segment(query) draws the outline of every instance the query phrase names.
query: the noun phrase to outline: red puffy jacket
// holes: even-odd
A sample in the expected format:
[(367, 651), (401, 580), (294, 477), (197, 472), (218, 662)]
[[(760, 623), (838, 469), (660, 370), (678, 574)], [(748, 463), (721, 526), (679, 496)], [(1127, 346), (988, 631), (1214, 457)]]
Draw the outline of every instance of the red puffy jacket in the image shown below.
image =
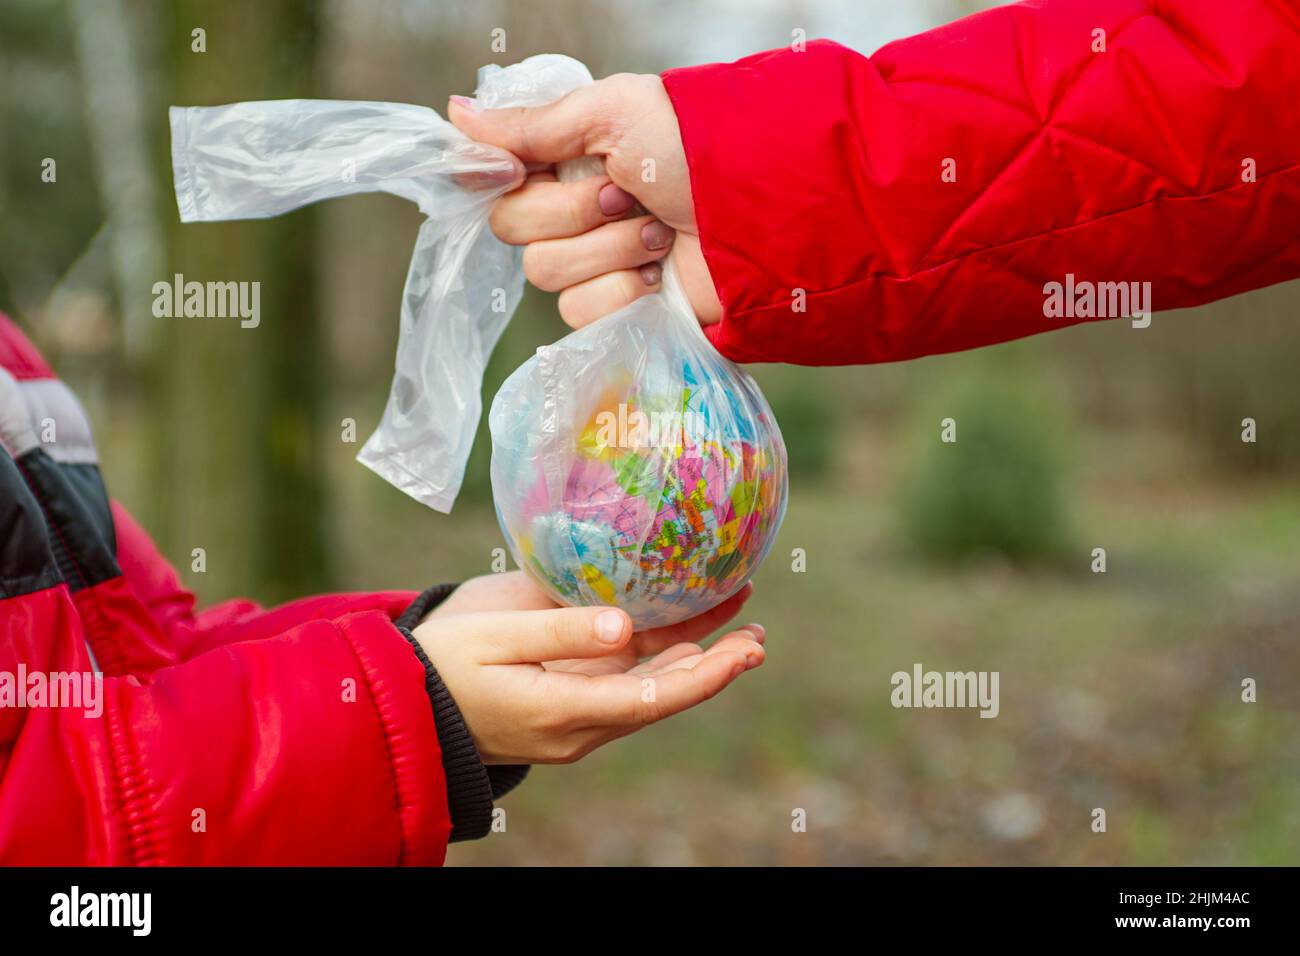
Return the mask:
[(452, 701), (419, 648), (394, 622), (410, 626), (446, 592), (347, 594), (309, 598), (267, 611), (241, 599), (195, 614), (194, 599), (131, 516), (106, 496), (84, 412), (11, 322), (0, 314), (0, 754), (0, 864), (439, 864), (454, 826), (460, 836), (479, 836), (491, 825), (491, 797), (517, 782), (519, 768), (487, 775)]
[[(1155, 310), (1189, 307), (1300, 275), (1300, 2), (1294, 0), (1037, 0), (994, 9), (889, 45), (868, 58), (826, 41), (751, 56), (737, 62), (670, 71), (662, 76), (682, 129), (704, 255), (724, 307), (724, 319), (707, 331), (721, 352), (736, 360), (831, 364), (880, 362), (972, 348), (1061, 327), (1086, 318), (1085, 295), (1117, 302), (1101, 284), (1148, 282)], [(1044, 315), (1049, 283), (1080, 290), (1075, 315)]]

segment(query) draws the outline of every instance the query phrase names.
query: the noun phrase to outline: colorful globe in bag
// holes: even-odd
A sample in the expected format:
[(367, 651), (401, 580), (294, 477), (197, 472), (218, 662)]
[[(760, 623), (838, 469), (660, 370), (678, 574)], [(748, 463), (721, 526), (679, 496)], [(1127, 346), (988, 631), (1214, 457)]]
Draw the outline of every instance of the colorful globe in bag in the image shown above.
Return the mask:
[(571, 336), (525, 363), (501, 388), (491, 412), (493, 443), (492, 478), (499, 522), (515, 558), (558, 602), (570, 605), (613, 605), (626, 609), (639, 629), (676, 623), (715, 607), (742, 587), (765, 558), (783, 518), (787, 497), (786, 453), (775, 418), (753, 379), (713, 351), (697, 327), (684, 330), (659, 316), (656, 334), (645, 335), (646, 313), (612, 317)]

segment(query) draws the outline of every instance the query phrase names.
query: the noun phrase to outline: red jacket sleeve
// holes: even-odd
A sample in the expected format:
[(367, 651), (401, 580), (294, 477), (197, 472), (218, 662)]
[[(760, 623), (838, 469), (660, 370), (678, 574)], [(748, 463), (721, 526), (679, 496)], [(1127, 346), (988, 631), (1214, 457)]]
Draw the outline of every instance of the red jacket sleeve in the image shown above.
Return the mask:
[(722, 323), (707, 330), (720, 351), (736, 360), (836, 364), (888, 361), (984, 346), (1102, 316), (1046, 317), (1047, 284), (1148, 282), (1154, 310), (1186, 307), (1300, 276), (1300, 2), (1287, 0), (1039, 0), (994, 9), (885, 47), (869, 58), (827, 42), (663, 74), (682, 131), (704, 254), (725, 310)]
[[(442, 861), (451, 827), (436, 728), (422, 664), (384, 612), (370, 611), (303, 623), (271, 637), (217, 647), (177, 665), (160, 668), (147, 676), (103, 676), (97, 704), (83, 695), (80, 706), (33, 706), (0, 710), (0, 860), (7, 864), (241, 864), (436, 864)], [(0, 625), (0, 651), (9, 672), (88, 674), (79, 615), (64, 585), (9, 598)]]
[[(264, 610), (251, 601), (232, 601), (196, 615), (192, 597), (140, 527), (109, 499), (99, 477), (86, 417), (17, 329), (0, 317), (0, 864), (434, 864), (442, 861), (448, 839), (480, 836), (491, 826), (492, 795), (522, 778), (523, 767), (502, 784), (483, 768), (463, 717), (420, 648), (405, 630), (450, 590), (432, 587), (413, 602), (411, 593), (325, 595)], [(58, 454), (35, 441), (31, 423), (58, 416)]]
[(195, 612), (196, 596), (183, 585), (174, 567), (162, 556), (153, 540), (119, 502), (110, 503), (116, 539), (116, 558), (123, 579), (134, 600), (146, 610), (161, 636), (153, 648), (142, 637), (145, 629), (137, 628), (127, 658), (131, 672), (139, 673), (165, 663), (177, 662), (221, 645), (272, 635), (320, 617), (330, 618), (366, 610), (381, 610), (394, 619), (418, 596), (415, 591), (362, 592), (311, 596), (268, 609), (249, 599), (232, 599)]

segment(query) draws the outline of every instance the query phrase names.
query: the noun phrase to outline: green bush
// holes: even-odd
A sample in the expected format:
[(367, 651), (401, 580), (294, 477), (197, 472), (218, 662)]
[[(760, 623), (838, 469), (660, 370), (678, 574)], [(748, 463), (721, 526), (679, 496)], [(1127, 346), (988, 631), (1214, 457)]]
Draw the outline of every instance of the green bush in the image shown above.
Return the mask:
[[(969, 388), (930, 419), (917, 425), (924, 435), (919, 453), (905, 475), (900, 513), (905, 539), (929, 560), (956, 561), (994, 554), (1024, 564), (1057, 556), (1066, 537), (1067, 513), (1064, 485), (1065, 470), (1053, 428), (1057, 423), (1045, 408), (1042, 395), (1004, 383), (985, 383)], [(941, 442), (941, 421), (947, 417), (955, 420), (955, 442)]]
[(786, 446), (791, 477), (793, 482), (810, 482), (820, 480), (829, 474), (834, 464), (834, 447), (836, 411), (834, 401), (809, 380), (804, 369), (803, 376), (786, 381), (770, 375), (764, 377), (763, 389), (772, 407)]

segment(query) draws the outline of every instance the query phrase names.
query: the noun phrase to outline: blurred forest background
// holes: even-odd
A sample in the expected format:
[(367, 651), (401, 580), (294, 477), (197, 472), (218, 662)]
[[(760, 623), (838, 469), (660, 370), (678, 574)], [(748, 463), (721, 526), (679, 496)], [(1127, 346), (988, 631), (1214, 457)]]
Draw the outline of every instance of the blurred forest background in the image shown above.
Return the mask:
[[(1148, 330), (1107, 322), (971, 353), (867, 369), (754, 368), (790, 443), (793, 488), (788, 518), (747, 613), (768, 628), (770, 662), (711, 703), (566, 767), (542, 767), (507, 801), (508, 832), (450, 851), (450, 863), (847, 863), (1268, 864), (1300, 861), (1300, 284), (1290, 283), (1186, 313), (1159, 313)], [(269, 603), (324, 589), (415, 588), (484, 573), (501, 539), (491, 510), (484, 427), (457, 510), (443, 517), (406, 498), (356, 463), (339, 423), (354, 417), (360, 443), (377, 424), (389, 387), (402, 285), (420, 216), (414, 206), (390, 196), (352, 196), (270, 221), (180, 226), (172, 193), (166, 107), (288, 97), (396, 100), (444, 107), (448, 94), (472, 93), (477, 66), (554, 50), (584, 59), (596, 75), (722, 60), (789, 43), (795, 27), (865, 51), (992, 4), (934, 0), (640, 0), (268, 2), (264, 0), (0, 0), (0, 307), (20, 321), (88, 406), (110, 490), (141, 518), (205, 604), (244, 594)], [(1001, 671), (1001, 715), (892, 709), (889, 675), (919, 662), (928, 669)], [(154, 319), (150, 286), (175, 274), (205, 280), (261, 280), (262, 326), (244, 331), (235, 320)], [(486, 397), (532, 350), (564, 333), (551, 297), (531, 289), (488, 370)], [(959, 443), (940, 445), (939, 421), (957, 419)], [(1259, 703), (1241, 703), (1241, 681), (1259, 681)], [(1242, 418), (1258, 421), (1258, 442), (1241, 442)], [(190, 572), (192, 548), (206, 548), (207, 572)], [(1090, 831), (1094, 807), (1107, 809), (1107, 833)], [(43, 159), (57, 159), (57, 182), (41, 182)], [(808, 811), (807, 833), (791, 832), (794, 809)], [(1107, 573), (1091, 573), (1096, 547), (1107, 549)], [(506, 29), (507, 53), (490, 50), (495, 27)], [(191, 52), (192, 29), (206, 30), (206, 53)], [(794, 548), (806, 550), (807, 573), (791, 571)]]

